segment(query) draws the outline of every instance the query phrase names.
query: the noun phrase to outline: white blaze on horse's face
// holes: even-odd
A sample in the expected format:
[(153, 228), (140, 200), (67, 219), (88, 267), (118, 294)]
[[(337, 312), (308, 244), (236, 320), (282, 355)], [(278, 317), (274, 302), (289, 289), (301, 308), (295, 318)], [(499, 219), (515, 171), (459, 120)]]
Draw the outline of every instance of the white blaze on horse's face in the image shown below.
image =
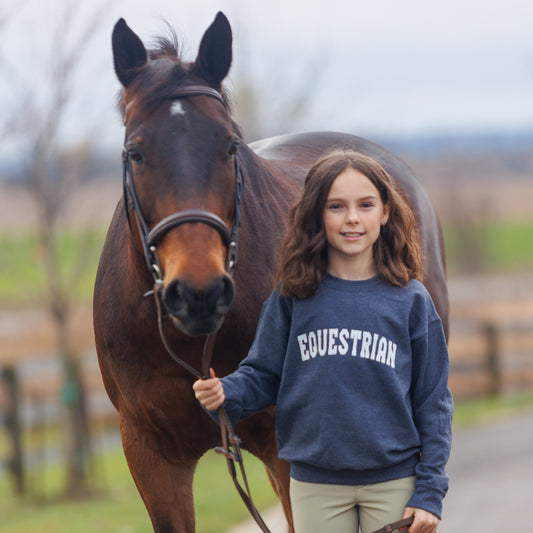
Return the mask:
[(185, 115), (185, 111), (182, 104), (180, 100), (175, 100), (171, 106), (170, 111), (172, 116), (183, 115)]

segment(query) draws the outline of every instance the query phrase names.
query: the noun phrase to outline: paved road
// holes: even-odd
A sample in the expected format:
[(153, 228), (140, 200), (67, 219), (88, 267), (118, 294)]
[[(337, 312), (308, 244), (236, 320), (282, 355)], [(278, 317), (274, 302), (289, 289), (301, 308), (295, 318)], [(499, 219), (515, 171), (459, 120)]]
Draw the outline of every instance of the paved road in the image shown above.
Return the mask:
[[(455, 432), (451, 459), (447, 469), (451, 477), (450, 490), (444, 504), (444, 514), (439, 533), (533, 533), (533, 412), (527, 412), (508, 419), (469, 429), (462, 429)], [(264, 518), (273, 533), (287, 533), (280, 509), (276, 508), (265, 514)], [(256, 533), (260, 530), (252, 523), (245, 523), (229, 533)]]
[(451, 479), (449, 495), (445, 499), (444, 515), (439, 533), (510, 533), (514, 532), (533, 533), (533, 523), (531, 519), (533, 512), (533, 411), (500, 422), (473, 429), (459, 431), (455, 433), (452, 454), (448, 469)]

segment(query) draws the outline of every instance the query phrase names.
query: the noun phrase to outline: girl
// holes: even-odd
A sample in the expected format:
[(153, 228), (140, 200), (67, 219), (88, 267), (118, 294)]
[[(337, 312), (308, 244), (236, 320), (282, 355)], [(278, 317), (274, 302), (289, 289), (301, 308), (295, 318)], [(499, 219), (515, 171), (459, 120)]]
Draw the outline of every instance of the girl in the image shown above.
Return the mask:
[(375, 161), (360, 153), (336, 151), (319, 160), (308, 173), (301, 199), (291, 210), (287, 235), (282, 243), (275, 290), (264, 304), (253, 346), (237, 370), (227, 377), (195, 381), (194, 394), (207, 410), (216, 410), (223, 402), (232, 423), (275, 404), (279, 456), (291, 463), (291, 500), (295, 529), (298, 533), (341, 533), (370, 532), (401, 518), (415, 517), (408, 533), (435, 533), (448, 483), (444, 468), (450, 453), (453, 403), (447, 384), (449, 363), (443, 328), (428, 292), (421, 283), (422, 261), (414, 215), (383, 168)]

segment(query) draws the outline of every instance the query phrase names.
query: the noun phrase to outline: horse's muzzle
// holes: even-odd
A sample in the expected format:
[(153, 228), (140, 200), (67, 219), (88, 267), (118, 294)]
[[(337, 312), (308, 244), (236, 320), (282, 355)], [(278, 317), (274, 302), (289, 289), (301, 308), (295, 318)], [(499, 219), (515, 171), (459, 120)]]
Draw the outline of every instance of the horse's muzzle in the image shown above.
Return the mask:
[(182, 280), (175, 279), (166, 286), (163, 292), (162, 301), (172, 320), (177, 329), (190, 336), (206, 335), (215, 331), (220, 327), (226, 314), (234, 300), (235, 294), (234, 283), (228, 275), (224, 275), (215, 282), (212, 286), (205, 290), (198, 290)]

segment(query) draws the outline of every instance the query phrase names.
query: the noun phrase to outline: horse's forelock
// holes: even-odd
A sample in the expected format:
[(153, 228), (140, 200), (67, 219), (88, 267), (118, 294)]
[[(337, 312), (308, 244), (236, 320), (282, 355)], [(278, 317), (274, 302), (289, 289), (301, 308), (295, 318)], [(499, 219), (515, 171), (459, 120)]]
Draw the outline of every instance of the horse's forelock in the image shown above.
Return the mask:
[(175, 30), (167, 23), (167, 28), (168, 34), (158, 37), (154, 44), (150, 48), (148, 51), (148, 55), (152, 60), (160, 58), (165, 56), (173, 59), (177, 62), (181, 64), (180, 44)]
[[(174, 29), (168, 24), (168, 34), (160, 37), (152, 44), (148, 50), (149, 63), (165, 59), (170, 60), (173, 64), (170, 68), (162, 69), (156, 74), (151, 71), (149, 76), (142, 76), (142, 71), (146, 69), (146, 65), (139, 69), (139, 75), (128, 88), (121, 91), (119, 95), (118, 106), (122, 119), (126, 120), (126, 113), (129, 104), (135, 101), (135, 107), (149, 112), (165, 101), (172, 100), (175, 96), (175, 89), (185, 84), (192, 64), (182, 61), (180, 44)], [(226, 108), (231, 116), (231, 98), (223, 87), (222, 96)], [(235, 131), (240, 135), (238, 124), (233, 123)]]

